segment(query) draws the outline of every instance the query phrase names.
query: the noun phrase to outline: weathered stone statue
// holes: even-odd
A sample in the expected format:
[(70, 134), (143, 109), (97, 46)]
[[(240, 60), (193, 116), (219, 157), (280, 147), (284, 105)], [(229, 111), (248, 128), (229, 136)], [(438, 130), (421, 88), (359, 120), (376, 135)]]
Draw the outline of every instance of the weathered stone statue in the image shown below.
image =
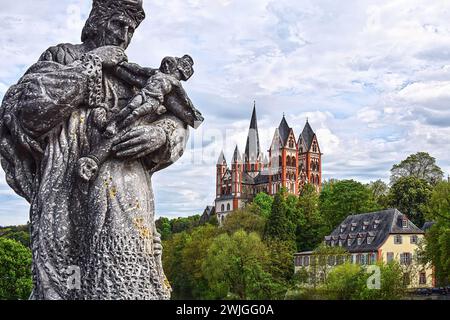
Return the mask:
[(145, 17), (141, 0), (94, 0), (92, 11), (82, 32), (82, 44), (63, 44), (49, 48), (15, 85), (6, 92), (0, 111), (0, 158), (9, 185), (31, 204), (30, 213), (34, 287), (31, 299), (170, 299), (170, 287), (161, 265), (161, 246), (154, 220), (154, 204), (151, 182), (152, 174), (172, 164), (183, 154), (189, 134), (188, 125), (195, 128), (204, 120), (189, 99), (180, 82), (188, 80), (193, 72), (193, 60), (188, 56), (164, 59), (159, 69), (144, 68), (128, 62), (124, 51), (128, 46), (135, 30)]

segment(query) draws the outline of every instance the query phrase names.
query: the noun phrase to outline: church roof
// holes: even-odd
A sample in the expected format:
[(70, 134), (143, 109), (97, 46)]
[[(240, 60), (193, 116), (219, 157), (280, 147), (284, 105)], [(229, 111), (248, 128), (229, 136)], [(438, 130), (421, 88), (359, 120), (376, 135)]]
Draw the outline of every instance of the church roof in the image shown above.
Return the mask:
[(217, 163), (218, 165), (222, 165), (225, 164), (226, 166), (226, 161), (223, 151), (221, 151), (221, 152), (218, 159)]
[(284, 114), (281, 122), (278, 128), (281, 141), (282, 141), (283, 146), (286, 145), (289, 134), (291, 129), (287, 123)]
[(341, 246), (350, 252), (369, 252), (376, 251), (385, 241), (390, 234), (423, 234), (424, 232), (410, 221), (403, 227), (403, 220), (408, 218), (396, 209), (386, 210), (368, 213), (353, 215), (348, 216), (330, 235), (325, 237), (326, 245), (339, 245), (339, 241), (343, 242)]
[(252, 162), (257, 160), (259, 155), (260, 155), (260, 145), (258, 129), (257, 125), (256, 108), (256, 104), (253, 109), (250, 125), (248, 133), (246, 145), (245, 150), (245, 160), (252, 161)]
[(305, 144), (307, 150), (309, 150), (311, 147), (312, 142), (314, 138), (315, 134), (310, 125), (308, 121), (307, 121), (303, 130), (300, 136), (299, 141), (299, 145), (300, 143), (300, 139), (301, 141), (302, 137)]
[(267, 184), (269, 181), (269, 176), (266, 171), (264, 174), (260, 172), (254, 179), (254, 181), (256, 185), (263, 184)]
[(236, 146), (233, 156), (233, 163), (240, 162), (238, 163), (242, 162), (242, 158), (237, 145)]

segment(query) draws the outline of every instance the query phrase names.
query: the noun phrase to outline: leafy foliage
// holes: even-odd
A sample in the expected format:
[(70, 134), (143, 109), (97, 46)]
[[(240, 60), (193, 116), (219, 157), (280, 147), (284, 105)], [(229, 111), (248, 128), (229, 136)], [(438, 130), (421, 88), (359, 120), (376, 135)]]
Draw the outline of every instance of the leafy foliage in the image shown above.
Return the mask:
[(335, 182), (327, 183), (323, 185), (323, 189), (319, 198), (319, 205), (320, 211), (324, 220), (324, 223), (327, 228), (327, 233), (329, 233), (342, 221), (349, 215), (369, 212), (381, 209), (380, 206), (375, 203), (371, 192), (368, 187), (359, 182), (352, 180), (343, 180)]
[(240, 230), (231, 235), (223, 234), (216, 238), (211, 245), (206, 259), (203, 265), (204, 274), (208, 279), (210, 287), (221, 297), (231, 299), (255, 299), (272, 298), (277, 291), (277, 283), (273, 281), (271, 274), (267, 272), (267, 268), (270, 263), (268, 251), (258, 234), (254, 233), (247, 234), (244, 230)]
[(32, 288), (31, 267), (32, 258), (30, 249), (24, 246), (20, 243), (14, 240), (0, 237), (0, 299), (26, 299), (30, 296)]
[(256, 195), (253, 201), (253, 204), (257, 206), (260, 209), (260, 213), (263, 217), (267, 219), (271, 213), (272, 209), (273, 201), (273, 197), (265, 193), (261, 192)]
[(419, 179), (424, 180), (433, 185), (443, 180), (443, 172), (441, 168), (436, 165), (436, 159), (425, 152), (419, 152), (409, 156), (398, 164), (393, 165), (391, 172), (391, 183), (394, 184), (398, 179), (406, 177), (413, 177)]
[(264, 233), (264, 239), (275, 239), (283, 241), (295, 241), (295, 225), (291, 219), (292, 217), (292, 210), (287, 210), (289, 209), (286, 199), (287, 198), (286, 193), (283, 188), (280, 192), (275, 195), (272, 207), (272, 210), (267, 221)]
[(401, 212), (407, 215), (410, 220), (419, 227), (422, 227), (425, 221), (424, 214), (426, 207), (431, 196), (432, 188), (430, 184), (425, 180), (413, 177), (401, 177), (393, 184), (390, 190), (389, 197), (391, 206), (397, 208)]
[(298, 213), (296, 223), (296, 242), (298, 251), (305, 251), (312, 250), (321, 243), (327, 231), (324, 221), (319, 209), (319, 195), (314, 186), (310, 184), (306, 184), (303, 189), (298, 200), (297, 207)]
[(450, 200), (450, 182), (441, 182), (434, 188), (428, 205), (426, 217), (436, 223), (426, 232), (425, 238), (425, 242), (422, 247), (421, 254), (425, 262), (431, 263), (435, 268), (435, 274), (438, 285), (448, 285), (450, 282)]
[(241, 229), (249, 233), (254, 232), (258, 234), (262, 237), (264, 231), (266, 220), (265, 218), (254, 212), (257, 211), (255, 207), (250, 205), (243, 209), (238, 210), (229, 215), (225, 221), (224, 220), (223, 229), (224, 231), (231, 235), (232, 234)]

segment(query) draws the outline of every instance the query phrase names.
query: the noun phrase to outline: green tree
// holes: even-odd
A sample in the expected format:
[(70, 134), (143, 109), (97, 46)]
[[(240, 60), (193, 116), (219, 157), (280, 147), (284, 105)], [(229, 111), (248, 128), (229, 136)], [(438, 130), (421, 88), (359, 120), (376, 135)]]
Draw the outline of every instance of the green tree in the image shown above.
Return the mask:
[(270, 215), (271, 211), (272, 211), (273, 197), (263, 192), (257, 194), (253, 201), (253, 205), (254, 203), (260, 209), (260, 213), (263, 217), (267, 219)]
[(425, 152), (419, 152), (409, 156), (398, 164), (393, 165), (391, 172), (391, 184), (394, 184), (398, 179), (406, 177), (412, 177), (424, 180), (433, 185), (443, 180), (443, 172), (441, 168), (436, 165), (436, 159)]
[(448, 285), (450, 282), (450, 221), (450, 182), (442, 182), (437, 184), (432, 193), (426, 213), (427, 219), (434, 221), (435, 223), (426, 233), (424, 242), (421, 247), (421, 255), (424, 259), (423, 263), (431, 263), (435, 269), (435, 274), (438, 285)]
[(192, 276), (184, 269), (185, 265), (183, 262), (183, 249), (185, 248), (191, 237), (187, 232), (182, 232), (173, 235), (169, 240), (163, 241), (163, 245), (164, 249), (162, 257), (163, 259), (163, 265), (165, 273), (172, 287), (172, 298), (176, 300), (179, 299), (193, 299), (192, 292), (193, 291), (192, 284), (193, 283)]
[(368, 187), (371, 192), (372, 192), (372, 196), (374, 200), (380, 208), (387, 209), (389, 206), (389, 201), (388, 197), (389, 191), (389, 187), (386, 183), (381, 180), (377, 180), (369, 183)]
[(290, 214), (288, 206), (286, 199), (286, 191), (283, 189), (275, 195), (274, 200), (272, 207), (272, 210), (267, 221), (264, 233), (264, 239), (275, 239), (283, 241), (295, 241), (295, 231), (296, 227), (294, 222), (290, 218)]
[(255, 208), (251, 205), (250, 205), (242, 209), (238, 210), (227, 216), (223, 224), (222, 228), (230, 235), (241, 229), (242, 229), (248, 233), (255, 232), (262, 236), (264, 231), (266, 220), (263, 216), (255, 213)]
[(347, 262), (341, 265), (337, 266), (331, 270), (326, 281), (326, 288), (328, 299), (339, 300), (347, 300), (358, 299), (360, 294), (364, 291), (365, 281), (365, 275), (363, 270), (360, 265), (352, 264)]
[(200, 217), (200, 215), (193, 215), (195, 216), (185, 217), (179, 217), (171, 220), (171, 229), (172, 233), (179, 233), (184, 231), (188, 231), (195, 227), (199, 225)]
[(232, 235), (224, 234), (219, 235), (212, 243), (202, 269), (204, 274), (208, 280), (210, 288), (216, 291), (216, 296), (231, 299), (269, 299), (273, 297), (274, 288), (276, 288), (276, 284), (270, 274), (266, 270), (270, 261), (268, 251), (258, 234), (254, 233), (247, 234), (245, 231), (241, 230)]
[[(358, 294), (357, 298), (367, 300), (397, 300), (402, 299), (405, 295), (407, 290), (407, 286), (404, 282), (404, 278), (403, 277), (404, 271), (398, 262), (394, 261), (388, 263), (384, 263), (380, 262), (376, 264), (379, 268), (381, 277), (380, 280), (380, 289), (371, 289), (364, 285), (362, 290)], [(372, 274), (365, 272), (364, 281), (363, 283), (366, 284), (369, 276)]]
[(350, 214), (357, 214), (375, 211), (381, 209), (375, 202), (368, 187), (359, 182), (352, 180), (342, 180), (340, 181), (328, 183), (324, 185), (319, 198), (319, 207), (324, 223), (327, 228), (327, 233), (329, 233)]
[(11, 239), (0, 238), (0, 299), (26, 299), (30, 296), (32, 288), (31, 266), (32, 260), (31, 250), (20, 243)]
[(324, 225), (319, 209), (319, 196), (314, 185), (306, 184), (302, 190), (297, 203), (298, 209), (298, 214), (296, 224), (296, 242), (298, 251), (302, 251), (313, 250), (317, 245), (321, 243), (327, 231)]
[(167, 240), (171, 235), (172, 234), (171, 229), (171, 224), (169, 219), (165, 217), (161, 217), (155, 221), (156, 226), (157, 230), (161, 235), (161, 239), (163, 240)]
[(194, 299), (213, 299), (217, 298), (209, 288), (208, 281), (202, 271), (202, 265), (206, 258), (210, 246), (217, 235), (222, 231), (217, 228), (207, 223), (206, 225), (193, 229), (187, 242), (182, 250), (182, 269), (185, 274), (189, 276), (191, 292)]
[(294, 275), (293, 255), (296, 251), (295, 244), (291, 241), (267, 240), (265, 243), (268, 249), (269, 256), (270, 262), (268, 270), (275, 280), (280, 284), (282, 289), (279, 294), (284, 294), (292, 279)]
[(414, 177), (401, 177), (390, 187), (389, 200), (391, 206), (396, 208), (404, 214), (406, 214), (411, 221), (419, 227), (421, 227), (425, 221), (424, 214), (426, 207), (431, 196), (432, 188), (430, 184), (425, 180)]
[(367, 266), (351, 264), (347, 262), (342, 265), (333, 268), (326, 279), (326, 294), (328, 299), (347, 300), (397, 300), (403, 298), (406, 292), (406, 286), (403, 281), (403, 273), (400, 265), (396, 262), (392, 262), (388, 264), (380, 263), (377, 264), (380, 276), (380, 288), (369, 288), (367, 284), (370, 276), (374, 274), (368, 271)]

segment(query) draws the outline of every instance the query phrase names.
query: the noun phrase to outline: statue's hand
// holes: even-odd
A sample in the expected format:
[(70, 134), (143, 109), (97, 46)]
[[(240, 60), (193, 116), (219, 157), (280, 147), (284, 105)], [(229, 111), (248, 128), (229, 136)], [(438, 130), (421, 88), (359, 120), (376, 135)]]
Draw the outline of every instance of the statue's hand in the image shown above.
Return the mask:
[(132, 160), (144, 157), (157, 150), (166, 144), (167, 140), (165, 131), (160, 127), (152, 125), (147, 125), (143, 126), (138, 126), (132, 129), (117, 140), (114, 144), (112, 150), (118, 158), (127, 158)]
[(151, 115), (160, 115), (164, 114), (167, 110), (160, 102), (155, 99), (151, 98), (144, 103), (142, 95), (138, 94), (130, 101), (126, 108), (124, 108), (114, 117), (114, 122), (109, 125), (106, 130), (109, 135), (113, 135), (117, 132), (128, 127), (139, 119), (146, 116)]
[(129, 61), (123, 49), (119, 47), (115, 46), (104, 46), (93, 50), (89, 53), (97, 55), (102, 61), (103, 65), (103, 67), (108, 68), (114, 67), (121, 63), (125, 61)]

